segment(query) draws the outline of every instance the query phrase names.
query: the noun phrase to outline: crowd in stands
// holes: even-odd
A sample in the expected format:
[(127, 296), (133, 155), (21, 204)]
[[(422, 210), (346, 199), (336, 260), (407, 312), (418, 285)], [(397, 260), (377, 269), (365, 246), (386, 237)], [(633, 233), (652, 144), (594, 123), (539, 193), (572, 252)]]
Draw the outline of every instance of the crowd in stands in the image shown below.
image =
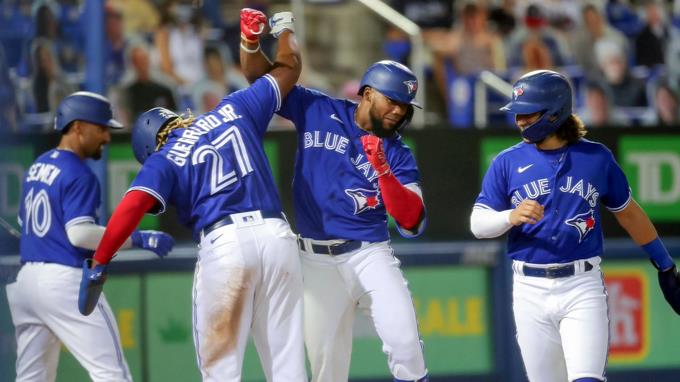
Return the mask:
[[(427, 80), (434, 90), (428, 93), (428, 107), (442, 115), (441, 120), (453, 127), (474, 126), (472, 115), (475, 102), (488, 102), (489, 124), (507, 126), (507, 119), (494, 119), (495, 107), (505, 99), (490, 91), (487, 100), (474, 99), (472, 90), (482, 71), (490, 71), (510, 84), (529, 70), (551, 69), (566, 73), (573, 81), (577, 111), (589, 126), (671, 126), (679, 124), (680, 56), (680, 1), (642, 0), (549, 0), (543, 1), (513, 0), (466, 1), (458, 0), (384, 0), (390, 5), (420, 26), (427, 53)], [(282, 0), (202, 0), (198, 8), (192, 0), (106, 0), (104, 20), (105, 42), (103, 51), (107, 94), (113, 102), (117, 118), (128, 124), (142, 111), (155, 106), (162, 106), (182, 112), (190, 108), (194, 114), (203, 113), (216, 105), (224, 95), (248, 85), (238, 69), (238, 10), (245, 6), (268, 11), (274, 3), (281, 6)], [(84, 0), (4, 0), (0, 5), (0, 130), (28, 132), (49, 131), (55, 107), (65, 95), (84, 88), (85, 53)], [(385, 25), (383, 56), (408, 64), (412, 47), (408, 36), (393, 26)], [(355, 80), (333, 89), (321, 89), (345, 97), (353, 97), (359, 82)], [(272, 39), (263, 41), (263, 50), (271, 51)], [(336, 0), (336, 6), (348, 6), (348, 1)]]

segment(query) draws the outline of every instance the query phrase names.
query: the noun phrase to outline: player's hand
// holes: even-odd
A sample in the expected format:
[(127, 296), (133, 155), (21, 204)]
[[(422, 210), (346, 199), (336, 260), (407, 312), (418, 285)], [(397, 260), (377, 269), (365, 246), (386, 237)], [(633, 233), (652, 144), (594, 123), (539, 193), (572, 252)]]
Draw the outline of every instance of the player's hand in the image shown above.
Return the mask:
[(107, 266), (103, 264), (98, 264), (91, 267), (92, 259), (85, 259), (83, 263), (81, 280), (78, 299), (78, 308), (82, 315), (90, 315), (96, 306), (97, 306), (98, 300), (107, 277)]
[(674, 264), (672, 268), (665, 271), (658, 271), (658, 279), (660, 287), (667, 302), (678, 315), (680, 315), (680, 278), (676, 267)]
[(249, 42), (254, 43), (258, 41), (260, 35), (264, 32), (267, 22), (267, 18), (265, 14), (258, 10), (250, 8), (243, 8), (240, 13), (240, 20), (241, 38)]
[(535, 224), (543, 218), (544, 214), (544, 207), (534, 200), (528, 199), (524, 199), (510, 214), (510, 222), (512, 225), (517, 226), (525, 223), (530, 224)]
[(374, 135), (365, 135), (361, 137), (361, 141), (368, 160), (376, 172), (378, 177), (388, 174), (390, 171), (390, 167), (387, 161), (383, 146), (383, 142), (381, 138)]
[(278, 38), (284, 30), (295, 31), (294, 26), (294, 17), (292, 12), (285, 11), (287, 12), (279, 12), (274, 14), (269, 20), (270, 34), (276, 38)]
[(159, 231), (148, 230), (146, 231), (134, 231), (131, 235), (132, 244), (136, 247), (152, 251), (160, 257), (164, 257), (171, 251), (174, 244), (174, 239), (167, 233)]

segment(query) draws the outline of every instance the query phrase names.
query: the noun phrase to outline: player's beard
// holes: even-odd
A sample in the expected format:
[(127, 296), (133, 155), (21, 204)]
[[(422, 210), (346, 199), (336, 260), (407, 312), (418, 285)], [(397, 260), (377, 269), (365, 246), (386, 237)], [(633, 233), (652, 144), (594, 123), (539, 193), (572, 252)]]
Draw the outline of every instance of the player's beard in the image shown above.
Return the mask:
[(396, 127), (392, 129), (386, 129), (383, 124), (383, 119), (376, 117), (372, 111), (369, 115), (371, 123), (372, 128), (371, 132), (375, 135), (381, 138), (390, 138), (396, 134)]

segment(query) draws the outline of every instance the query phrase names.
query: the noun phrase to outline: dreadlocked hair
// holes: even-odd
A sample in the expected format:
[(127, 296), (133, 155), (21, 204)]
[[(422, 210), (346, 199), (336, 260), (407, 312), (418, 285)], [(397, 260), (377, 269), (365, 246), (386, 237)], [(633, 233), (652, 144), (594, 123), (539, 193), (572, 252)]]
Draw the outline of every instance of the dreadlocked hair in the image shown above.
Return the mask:
[(190, 109), (187, 109), (188, 116), (184, 119), (184, 113), (169, 122), (157, 133), (156, 138), (156, 144), (155, 151), (158, 151), (167, 141), (169, 135), (173, 130), (177, 129), (186, 128), (190, 126), (196, 118), (193, 115)]
[(576, 142), (587, 134), (587, 131), (583, 122), (577, 115), (571, 114), (567, 120), (555, 131), (555, 135), (562, 140), (566, 141), (571, 144)]

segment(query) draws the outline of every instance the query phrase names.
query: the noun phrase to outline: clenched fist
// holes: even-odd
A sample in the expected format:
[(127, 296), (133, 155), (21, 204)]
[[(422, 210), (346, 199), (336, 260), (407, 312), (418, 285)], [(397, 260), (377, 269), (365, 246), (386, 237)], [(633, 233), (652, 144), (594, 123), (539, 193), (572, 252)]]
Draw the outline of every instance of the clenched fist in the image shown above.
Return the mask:
[(264, 32), (267, 22), (267, 18), (265, 14), (258, 10), (250, 8), (242, 8), (240, 15), (240, 20), (241, 38), (249, 42), (254, 43), (258, 41), (260, 35)]
[(543, 218), (544, 214), (544, 207), (534, 200), (528, 199), (524, 199), (510, 214), (510, 223), (516, 226), (526, 223), (529, 224), (535, 224)]
[(383, 146), (382, 138), (372, 135), (365, 135), (361, 137), (361, 141), (368, 160), (376, 172), (378, 177), (385, 175), (390, 173), (390, 167), (387, 161)]

